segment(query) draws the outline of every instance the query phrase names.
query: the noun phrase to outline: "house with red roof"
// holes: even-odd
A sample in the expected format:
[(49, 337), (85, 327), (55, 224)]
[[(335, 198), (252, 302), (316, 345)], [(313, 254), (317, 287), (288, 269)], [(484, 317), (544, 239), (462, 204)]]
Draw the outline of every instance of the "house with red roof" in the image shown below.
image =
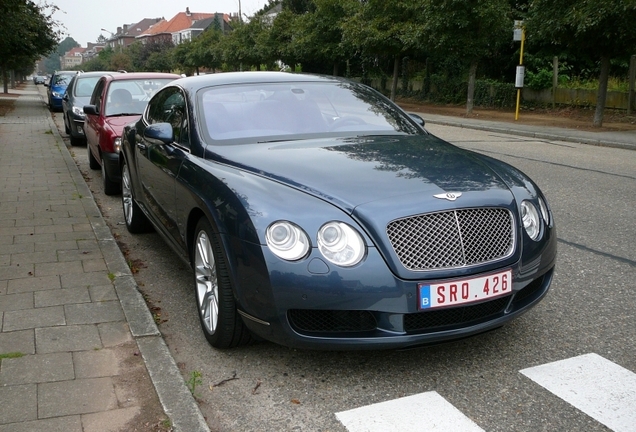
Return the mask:
[(81, 64), (83, 60), (82, 54), (86, 51), (86, 48), (80, 47), (75, 47), (68, 51), (62, 56), (61, 63), (61, 70), (71, 70)]
[[(111, 37), (107, 39), (107, 46), (115, 50), (120, 50), (135, 42), (137, 36), (148, 30), (152, 26), (164, 21), (166, 21), (162, 18), (146, 18), (136, 23), (130, 24), (124, 24), (123, 27), (117, 27), (116, 33), (111, 33)], [(103, 29), (101, 29), (107, 31), (109, 30)]]
[(185, 11), (177, 14), (171, 19), (167, 21), (163, 20), (153, 25), (135, 38), (145, 44), (148, 43), (164, 41), (171, 41), (176, 44), (186, 39), (179, 36), (186, 30), (192, 28), (194, 24), (200, 21), (210, 19), (214, 20), (217, 15), (222, 17), (222, 23), (229, 23), (229, 15), (225, 14), (203, 13), (191, 12), (187, 6)]

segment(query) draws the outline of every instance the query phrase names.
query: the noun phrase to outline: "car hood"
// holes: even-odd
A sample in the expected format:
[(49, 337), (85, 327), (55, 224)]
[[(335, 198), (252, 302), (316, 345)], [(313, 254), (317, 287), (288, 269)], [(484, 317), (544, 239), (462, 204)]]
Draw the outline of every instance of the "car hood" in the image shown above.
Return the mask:
[(141, 115), (133, 115), (131, 116), (115, 116), (105, 117), (105, 122), (117, 135), (121, 135), (125, 126), (137, 120)]
[[(455, 206), (486, 205), (486, 198), (493, 205), (509, 206), (514, 199), (506, 183), (475, 153), (460, 149), (432, 135), (415, 136), (393, 136), (325, 139), (252, 144), (211, 148), (215, 154), (214, 158), (226, 163), (315, 195), (340, 207), (346, 212), (363, 214), (381, 211), (385, 216), (411, 214)], [(462, 194), (461, 200), (454, 201), (452, 196), (440, 198), (433, 196), (448, 193)]]

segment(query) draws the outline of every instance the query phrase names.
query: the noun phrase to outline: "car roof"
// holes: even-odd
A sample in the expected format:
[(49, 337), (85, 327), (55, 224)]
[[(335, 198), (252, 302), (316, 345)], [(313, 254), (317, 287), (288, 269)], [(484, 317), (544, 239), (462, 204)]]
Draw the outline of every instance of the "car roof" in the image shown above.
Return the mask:
[(164, 78), (175, 79), (180, 78), (180, 75), (170, 73), (152, 72), (140, 72), (118, 73), (114, 72), (109, 78), (116, 81), (118, 80), (141, 79), (155, 79)]
[(277, 72), (264, 72), (251, 71), (247, 72), (232, 72), (209, 74), (182, 78), (170, 84), (174, 85), (178, 85), (190, 90), (195, 91), (200, 88), (211, 86), (237, 84), (261, 83), (266, 82), (274, 83), (293, 82), (341, 82), (344, 80), (338, 77), (299, 73)]

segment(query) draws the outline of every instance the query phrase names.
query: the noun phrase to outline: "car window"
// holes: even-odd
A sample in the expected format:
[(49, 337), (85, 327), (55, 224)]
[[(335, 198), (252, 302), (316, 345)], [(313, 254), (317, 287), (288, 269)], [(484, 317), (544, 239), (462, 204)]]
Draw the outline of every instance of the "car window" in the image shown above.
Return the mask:
[(101, 111), (102, 103), (102, 97), (103, 91), (106, 81), (104, 80), (100, 80), (96, 86), (91, 97), (91, 99), (90, 104), (94, 105), (98, 113)]
[(97, 77), (82, 77), (76, 78), (76, 82), (74, 84), (74, 91), (73, 95), (79, 97), (90, 97), (100, 77), (96, 76)]
[(133, 115), (142, 114), (148, 102), (157, 89), (172, 81), (172, 79), (126, 79), (112, 81), (108, 89), (105, 111), (105, 116), (122, 115)]
[(275, 139), (270, 137), (279, 136), (283, 139), (291, 139), (293, 135), (303, 137), (328, 134), (345, 136), (353, 134), (360, 135), (395, 134), (418, 134), (423, 132), (419, 127), (379, 93), (365, 86), (347, 82), (327, 83), (299, 83), (267, 83), (223, 86), (204, 89), (198, 93), (198, 104), (204, 130), (211, 139), (220, 141), (241, 139), (246, 142), (253, 138), (260, 140)]
[(170, 123), (173, 129), (173, 138), (175, 142), (189, 146), (189, 130), (187, 118), (187, 111), (186, 100), (181, 90), (176, 87), (170, 87), (158, 93), (151, 101), (147, 112), (146, 119), (149, 124), (160, 123)]

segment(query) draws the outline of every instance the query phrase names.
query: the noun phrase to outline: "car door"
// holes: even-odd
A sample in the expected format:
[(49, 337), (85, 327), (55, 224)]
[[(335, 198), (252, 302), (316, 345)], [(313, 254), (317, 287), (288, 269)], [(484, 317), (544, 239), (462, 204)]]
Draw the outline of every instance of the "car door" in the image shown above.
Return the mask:
[(85, 132), (88, 144), (96, 159), (99, 160), (98, 148), (99, 142), (99, 132), (101, 128), (100, 123), (103, 122), (103, 117), (101, 114), (103, 107), (103, 97), (106, 85), (106, 79), (100, 79), (97, 84), (92, 94), (89, 105), (94, 105), (99, 115), (86, 115), (85, 120)]
[(154, 218), (156, 223), (164, 229), (166, 234), (181, 248), (186, 248), (179, 234), (176, 205), (176, 179), (183, 161), (189, 152), (190, 146), (186, 99), (181, 88), (175, 87), (169, 87), (156, 94), (149, 103), (145, 116), (145, 122), (149, 125), (159, 123), (169, 123), (173, 129), (173, 142), (168, 144), (147, 140), (142, 136), (138, 136), (138, 142), (135, 148), (137, 168), (143, 196), (144, 203)]

